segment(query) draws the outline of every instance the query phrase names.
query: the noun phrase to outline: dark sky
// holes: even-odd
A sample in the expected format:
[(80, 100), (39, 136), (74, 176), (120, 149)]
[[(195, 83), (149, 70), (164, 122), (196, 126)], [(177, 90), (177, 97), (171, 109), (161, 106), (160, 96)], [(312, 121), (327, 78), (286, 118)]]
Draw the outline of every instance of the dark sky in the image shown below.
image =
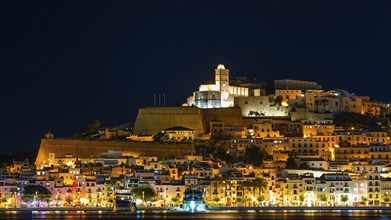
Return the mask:
[(177, 100), (182, 102), (197, 89), (199, 84), (213, 78), (214, 70), (219, 62), (223, 62), (233, 76), (240, 74), (263, 80), (269, 80), (286, 78), (318, 81), (329, 89), (342, 88), (360, 95), (368, 95), (381, 101), (391, 101), (391, 93), (390, 0), (348, 1), (240, 1), (53, 1), (1, 1), (1, 24), (0, 28), (1, 50), (0, 68), (1, 74), (1, 153), (11, 153), (17, 150), (38, 149), (40, 138), (49, 130), (57, 136), (68, 136), (81, 129), (91, 120), (100, 119), (104, 125), (112, 125), (135, 120), (138, 108), (153, 105), (153, 93), (166, 93), (167, 104), (173, 105)]

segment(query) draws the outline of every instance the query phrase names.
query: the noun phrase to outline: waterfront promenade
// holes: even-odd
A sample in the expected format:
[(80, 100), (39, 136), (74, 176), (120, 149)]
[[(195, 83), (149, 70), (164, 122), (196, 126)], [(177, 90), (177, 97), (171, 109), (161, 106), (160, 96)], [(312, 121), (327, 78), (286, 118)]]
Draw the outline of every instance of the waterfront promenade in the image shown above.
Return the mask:
[[(213, 211), (227, 211), (231, 210), (236, 211), (250, 211), (252, 210), (257, 211), (261, 211), (263, 210), (268, 211), (273, 210), (277, 211), (288, 210), (316, 210), (349, 210), (390, 210), (391, 208), (390, 206), (332, 206), (334, 207), (326, 206), (305, 207), (293, 206), (278, 206), (246, 207), (219, 207), (213, 206), (206, 209)], [(96, 212), (97, 211), (112, 211), (112, 207), (33, 207), (29, 208), (0, 208), (0, 211), (86, 211), (84, 212), (92, 211)], [(144, 210), (148, 211), (149, 210), (154, 211), (158, 210), (179, 211), (179, 207), (138, 207), (138, 210)]]

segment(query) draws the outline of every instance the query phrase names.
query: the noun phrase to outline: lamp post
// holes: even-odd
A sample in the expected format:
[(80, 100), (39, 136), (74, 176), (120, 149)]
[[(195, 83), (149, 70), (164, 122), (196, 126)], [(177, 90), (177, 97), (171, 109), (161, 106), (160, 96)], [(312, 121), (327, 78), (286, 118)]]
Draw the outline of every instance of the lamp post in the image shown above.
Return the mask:
[(163, 205), (165, 208), (166, 204), (166, 191), (164, 191), (163, 198)]
[(17, 194), (18, 193), (14, 192), (14, 201), (15, 199), (14, 204), (15, 209), (17, 206)]
[(145, 194), (143, 190), (142, 193), (142, 198), (143, 206), (145, 202), (144, 199)]
[[(38, 196), (37, 198), (38, 193), (39, 192), (35, 191), (35, 195), (34, 199), (35, 203), (37, 202)], [(36, 204), (35, 204), (36, 206), (38, 205)]]

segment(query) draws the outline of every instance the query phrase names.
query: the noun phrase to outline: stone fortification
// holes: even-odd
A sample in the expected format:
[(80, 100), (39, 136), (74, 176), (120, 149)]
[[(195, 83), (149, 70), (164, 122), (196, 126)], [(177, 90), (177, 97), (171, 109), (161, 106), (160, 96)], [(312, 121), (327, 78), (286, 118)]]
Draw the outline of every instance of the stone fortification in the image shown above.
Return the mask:
[(145, 154), (151, 156), (156, 156), (160, 159), (163, 159), (169, 155), (178, 156), (195, 152), (194, 145), (190, 144), (160, 144), (149, 142), (137, 142), (114, 140), (103, 140), (74, 139), (46, 138), (41, 140), (41, 143), (36, 160), (36, 165), (42, 164), (43, 162), (48, 163), (49, 153), (55, 153), (56, 157), (63, 157), (68, 154), (82, 158), (90, 158), (93, 156), (97, 156), (110, 150), (115, 151), (121, 151), (124, 156), (132, 156), (137, 157), (141, 154)]
[(165, 129), (175, 126), (181, 126), (189, 128), (195, 131), (196, 139), (198, 135), (210, 132), (209, 131), (210, 122), (223, 122), (225, 126), (241, 126), (242, 123), (241, 108), (224, 108), (202, 109), (195, 107), (150, 107), (139, 109), (136, 121), (133, 130), (135, 133), (150, 134), (155, 134)]

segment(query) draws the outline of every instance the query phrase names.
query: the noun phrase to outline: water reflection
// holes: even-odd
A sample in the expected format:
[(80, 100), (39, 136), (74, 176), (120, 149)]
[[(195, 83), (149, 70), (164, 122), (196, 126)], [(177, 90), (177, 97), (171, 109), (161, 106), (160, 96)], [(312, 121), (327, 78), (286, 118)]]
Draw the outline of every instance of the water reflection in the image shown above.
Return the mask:
[(27, 211), (4, 211), (0, 213), (0, 219), (27, 219), (25, 218), (34, 219), (87, 219), (85, 220), (100, 219), (274, 219), (279, 220), (283, 219), (288, 220), (319, 219), (326, 219), (330, 220), (337, 219), (382, 219), (390, 219), (391, 211), (387, 210), (336, 210), (332, 211), (316, 210), (273, 210), (239, 211), (235, 210), (223, 211), (208, 211), (197, 213), (180, 212), (163, 210), (148, 211), (140, 210), (135, 213), (115, 213), (108, 211)]

